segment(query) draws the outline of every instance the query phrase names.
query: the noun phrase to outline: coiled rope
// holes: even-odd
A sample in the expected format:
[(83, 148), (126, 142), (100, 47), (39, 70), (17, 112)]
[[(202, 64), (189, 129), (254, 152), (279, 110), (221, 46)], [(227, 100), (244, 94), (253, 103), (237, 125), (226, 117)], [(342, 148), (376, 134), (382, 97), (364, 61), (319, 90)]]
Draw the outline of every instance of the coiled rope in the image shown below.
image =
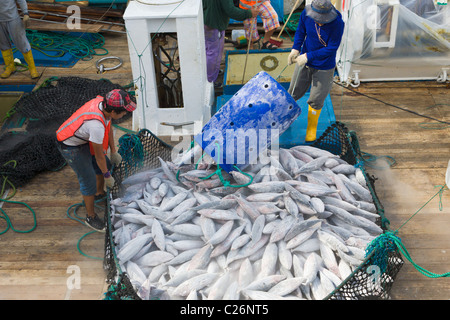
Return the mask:
[[(32, 213), (33, 221), (33, 225), (30, 229), (26, 230), (19, 230), (13, 227), (11, 220), (5, 211), (0, 207), (0, 214), (1, 212), (0, 218), (6, 220), (6, 228), (0, 234), (1, 235), (5, 233), (10, 229), (18, 233), (27, 233), (31, 232), (36, 228), (37, 224), (36, 214), (34, 210), (30, 206), (24, 202), (9, 200), (13, 198), (16, 192), (16, 188), (8, 178), (6, 173), (2, 173), (3, 182), (0, 195), (1, 194), (2, 196), (6, 193), (7, 183), (12, 190), (13, 190), (12, 194), (4, 198), (0, 198), (0, 202), (12, 203), (17, 204), (23, 205), (28, 208), (28, 210)], [(6, 166), (12, 163), (14, 168), (16, 167), (17, 163), (14, 159), (9, 161), (2, 165)]]
[[(41, 32), (34, 30), (26, 30), (27, 37), (32, 48), (51, 58), (56, 58), (61, 57), (68, 53), (74, 57), (83, 60), (91, 60), (95, 56), (102, 56), (108, 54), (108, 50), (104, 48), (105, 40), (103, 36), (99, 33), (92, 33), (86, 34), (76, 37), (66, 33), (48, 32)], [(13, 51), (17, 51), (17, 47)]]

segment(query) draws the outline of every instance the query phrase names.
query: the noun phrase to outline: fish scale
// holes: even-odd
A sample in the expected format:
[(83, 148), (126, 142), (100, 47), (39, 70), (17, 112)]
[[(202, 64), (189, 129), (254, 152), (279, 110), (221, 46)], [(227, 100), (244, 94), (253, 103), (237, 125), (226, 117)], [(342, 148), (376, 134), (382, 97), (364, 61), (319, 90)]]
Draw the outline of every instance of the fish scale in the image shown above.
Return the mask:
[[(130, 280), (137, 293), (147, 297), (151, 286), (166, 291), (169, 297), (189, 299), (220, 299), (224, 298), (245, 299), (268, 297), (275, 299), (322, 299), (361, 263), (365, 247), (382, 230), (374, 222), (377, 215), (366, 183), (358, 183), (354, 176), (355, 168), (327, 151), (309, 146), (297, 146), (271, 154), (269, 164), (250, 165), (248, 171), (224, 173), (224, 177), (235, 186), (249, 181), (245, 173), (254, 176), (253, 184), (241, 187), (225, 187), (219, 179), (200, 179), (215, 171), (215, 164), (199, 162), (197, 167), (193, 165), (178, 166), (159, 157), (161, 167), (135, 174), (121, 181), (128, 186), (124, 197), (111, 200), (111, 206), (115, 243), (119, 261), (126, 271), (128, 264), (131, 272)], [(138, 248), (133, 247), (140, 241)]]

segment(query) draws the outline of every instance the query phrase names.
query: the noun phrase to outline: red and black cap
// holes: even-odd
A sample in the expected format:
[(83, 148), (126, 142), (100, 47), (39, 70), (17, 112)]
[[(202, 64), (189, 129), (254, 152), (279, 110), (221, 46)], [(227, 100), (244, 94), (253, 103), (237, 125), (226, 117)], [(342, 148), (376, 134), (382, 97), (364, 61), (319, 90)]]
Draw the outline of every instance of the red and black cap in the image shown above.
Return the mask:
[(122, 107), (126, 109), (127, 111), (131, 112), (135, 110), (136, 109), (136, 105), (131, 99), (131, 98), (127, 92), (121, 89), (114, 89), (106, 94), (105, 98), (107, 106), (119, 108)]

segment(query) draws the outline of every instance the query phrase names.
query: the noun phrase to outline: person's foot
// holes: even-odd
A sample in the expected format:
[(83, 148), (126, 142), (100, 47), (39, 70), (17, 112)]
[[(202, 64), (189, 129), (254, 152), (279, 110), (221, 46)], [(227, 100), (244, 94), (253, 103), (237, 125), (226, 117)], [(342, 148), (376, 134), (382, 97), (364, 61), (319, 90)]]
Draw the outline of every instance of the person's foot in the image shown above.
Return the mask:
[(95, 215), (94, 217), (87, 216), (85, 222), (86, 225), (95, 230), (101, 232), (105, 232), (105, 223), (97, 216), (99, 215)]
[(267, 42), (263, 42), (261, 49), (275, 50), (279, 48), (278, 47), (270, 42), (271, 41), (265, 41)]
[(94, 201), (97, 202), (102, 201), (106, 199), (106, 194), (104, 193), (102, 194), (96, 194), (94, 197)]

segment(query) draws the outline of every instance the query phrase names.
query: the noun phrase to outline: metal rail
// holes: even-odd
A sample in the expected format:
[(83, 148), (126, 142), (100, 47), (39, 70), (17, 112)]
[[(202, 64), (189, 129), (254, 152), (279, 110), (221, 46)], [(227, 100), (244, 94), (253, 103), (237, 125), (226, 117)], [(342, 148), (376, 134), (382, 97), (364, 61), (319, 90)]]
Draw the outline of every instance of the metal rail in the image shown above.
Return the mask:
[[(66, 24), (70, 16), (60, 14), (52, 13), (36, 10), (29, 10), (29, 13), (40, 14), (41, 16), (39, 19), (30, 17), (30, 20), (38, 21), (42, 21), (51, 23), (60, 24)], [(126, 34), (125, 24), (100, 20), (89, 19), (80, 17), (79, 19), (87, 24), (96, 24), (105, 25), (105, 28), (102, 28), (101, 32), (113, 32)], [(54, 21), (44, 19), (49, 16), (56, 16), (54, 17), (66, 18), (62, 21)], [(114, 30), (110, 28), (116, 26), (123, 29), (123, 31), (119, 30)]]

